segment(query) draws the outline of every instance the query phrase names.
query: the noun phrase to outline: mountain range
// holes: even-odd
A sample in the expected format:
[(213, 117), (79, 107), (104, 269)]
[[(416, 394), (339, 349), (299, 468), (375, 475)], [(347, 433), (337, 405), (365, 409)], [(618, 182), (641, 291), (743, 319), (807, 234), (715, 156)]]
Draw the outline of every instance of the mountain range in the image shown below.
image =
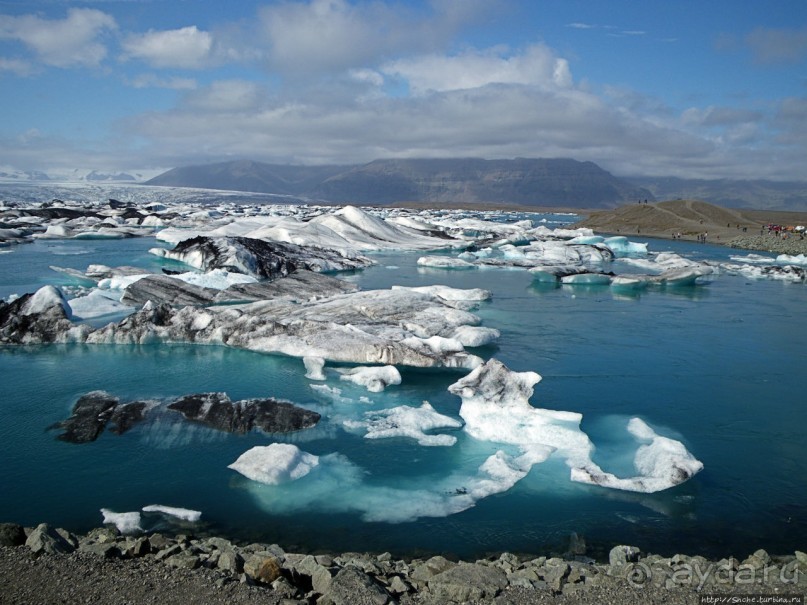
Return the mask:
[(463, 159), (411, 159), (377, 160), (364, 165), (342, 166), (290, 166), (244, 161), (176, 168), (145, 182), (150, 185), (185, 186), (294, 195), (310, 199), (341, 203), (373, 204), (426, 203), (451, 205), (476, 204), (582, 208), (611, 208), (627, 202), (654, 198), (649, 190), (618, 178), (591, 162), (582, 162), (570, 159), (532, 159), (490, 160), (467, 158)]

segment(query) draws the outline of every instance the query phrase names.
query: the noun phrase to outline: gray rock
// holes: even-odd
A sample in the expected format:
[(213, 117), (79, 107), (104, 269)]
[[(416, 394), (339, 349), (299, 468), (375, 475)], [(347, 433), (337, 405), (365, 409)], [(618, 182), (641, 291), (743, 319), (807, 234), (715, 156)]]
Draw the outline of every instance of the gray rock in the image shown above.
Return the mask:
[(405, 581), (401, 577), (396, 575), (391, 577), (389, 582), (389, 586), (388, 590), (393, 594), (399, 595), (410, 592), (413, 588)]
[(244, 573), (257, 582), (264, 584), (270, 584), (279, 578), (282, 574), (281, 566), (279, 560), (275, 557), (256, 554), (248, 558), (243, 564)]
[(221, 550), (221, 552), (216, 563), (219, 569), (235, 574), (239, 574), (243, 572), (244, 566), (244, 559), (238, 553), (228, 549)]
[(116, 544), (112, 543), (82, 543), (78, 549), (80, 552), (89, 553), (102, 558), (109, 559), (120, 558), (122, 553)]
[(163, 549), (156, 553), (155, 558), (156, 560), (161, 561), (178, 554), (182, 552), (181, 546), (177, 544), (173, 544)]
[(309, 555), (296, 560), (291, 558), (286, 558), (286, 565), (292, 572), (298, 576), (303, 576), (310, 579), (310, 583), (313, 590), (320, 595), (326, 594), (330, 589), (333, 575), (330, 568), (319, 563), (315, 557)]
[(187, 569), (192, 570), (197, 568), (201, 565), (201, 561), (198, 556), (183, 552), (169, 556), (164, 559), (164, 563), (169, 566), (180, 569)]
[(431, 558), (419, 565), (414, 566), (411, 574), (411, 578), (416, 581), (427, 581), (432, 577), (456, 566), (456, 563), (450, 561), (444, 557), (440, 556), (436, 556)]
[(159, 553), (161, 550), (165, 549), (174, 544), (174, 542), (160, 533), (154, 533), (149, 536), (149, 542), (153, 553)]
[(637, 562), (641, 551), (637, 547), (624, 545), (619, 545), (614, 547), (613, 547), (609, 553), (609, 564), (615, 567), (625, 565), (629, 563)]
[(138, 538), (127, 538), (125, 546), (123, 550), (123, 555), (128, 558), (140, 558), (145, 556), (151, 552), (152, 547), (148, 537), (140, 537)]
[(0, 526), (0, 546), (7, 546), (11, 547), (25, 544), (26, 540), (26, 536), (22, 526), (14, 523), (2, 523)]
[(560, 592), (571, 570), (569, 564), (563, 561), (557, 561), (549, 560), (545, 565), (543, 569), (543, 578), (549, 588), (555, 592)]
[(234, 550), (234, 546), (230, 541), (223, 538), (217, 537), (211, 537), (206, 540), (207, 545), (212, 548), (220, 550)]
[(40, 524), (31, 533), (24, 544), (31, 549), (32, 553), (36, 555), (43, 554), (49, 554), (68, 553), (72, 552), (76, 549), (53, 528), (46, 524)]
[(340, 570), (332, 579), (329, 590), (318, 601), (318, 605), (384, 605), (390, 601), (388, 593), (372, 579), (369, 575), (354, 567), (347, 567)]
[(461, 602), (472, 600), (493, 599), (507, 584), (507, 577), (502, 570), (484, 565), (467, 563), (460, 563), (453, 567), (428, 579), (428, 586), (433, 595), (451, 602)]

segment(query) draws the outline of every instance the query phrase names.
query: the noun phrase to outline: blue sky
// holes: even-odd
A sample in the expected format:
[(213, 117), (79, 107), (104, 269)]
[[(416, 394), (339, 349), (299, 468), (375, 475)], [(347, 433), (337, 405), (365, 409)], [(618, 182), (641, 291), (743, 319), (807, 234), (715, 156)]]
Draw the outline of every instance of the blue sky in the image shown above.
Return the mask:
[(284, 163), (356, 163), (391, 157), (565, 157), (593, 161), (619, 175), (663, 175), (693, 178), (760, 178), (807, 181), (807, 4), (804, 0), (759, 2), (666, 0), (413, 0), (407, 1), (289, 0), (281, 2), (190, 0), (100, 0), (85, 2), (0, 0), (0, 167), (61, 173), (76, 169), (152, 173), (176, 166), (239, 159)]

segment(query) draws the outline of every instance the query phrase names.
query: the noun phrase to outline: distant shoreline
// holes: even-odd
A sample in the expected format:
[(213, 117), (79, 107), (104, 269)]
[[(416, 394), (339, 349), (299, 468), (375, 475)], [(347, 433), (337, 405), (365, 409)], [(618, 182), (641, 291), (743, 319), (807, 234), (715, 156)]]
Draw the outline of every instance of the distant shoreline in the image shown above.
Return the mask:
[(571, 225), (571, 228), (590, 228), (598, 233), (625, 236), (632, 239), (647, 237), (669, 240), (678, 239), (697, 243), (702, 236), (706, 243), (744, 249), (791, 255), (807, 254), (807, 240), (792, 232), (780, 237), (769, 233), (766, 225), (771, 224), (786, 226), (807, 225), (807, 213), (801, 212), (746, 210), (724, 208), (703, 202), (688, 200), (678, 200), (658, 203), (624, 205), (613, 210), (591, 212), (586, 218)]

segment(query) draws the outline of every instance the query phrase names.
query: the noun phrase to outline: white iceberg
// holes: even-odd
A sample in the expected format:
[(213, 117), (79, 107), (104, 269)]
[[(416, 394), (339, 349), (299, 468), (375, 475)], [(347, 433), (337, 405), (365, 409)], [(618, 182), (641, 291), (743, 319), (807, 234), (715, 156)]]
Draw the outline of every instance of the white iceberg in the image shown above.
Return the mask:
[(401, 406), (383, 410), (366, 412), (363, 420), (358, 421), (348, 420), (343, 423), (348, 428), (366, 430), (365, 438), (372, 439), (403, 437), (415, 439), (420, 445), (429, 446), (450, 446), (455, 444), (457, 440), (455, 436), (442, 434), (436, 435), (426, 434), (425, 431), (446, 428), (460, 428), (463, 424), (455, 419), (439, 413), (426, 401), (419, 407)]
[(108, 524), (114, 524), (119, 531), (124, 534), (131, 534), (143, 531), (141, 525), (141, 516), (139, 512), (128, 512), (118, 513), (103, 507), (100, 511), (103, 517), (103, 523)]
[(184, 521), (193, 522), (198, 522), (202, 515), (201, 511), (197, 511), (188, 509), (161, 505), (149, 505), (142, 508), (142, 512), (153, 513), (159, 513), (173, 517)]
[(344, 381), (349, 381), (364, 387), (371, 392), (382, 392), (388, 385), (397, 385), (401, 383), (401, 377), (400, 373), (395, 366), (387, 365), (388, 366), (363, 367), (359, 367), (347, 369), (338, 369), (337, 371), (341, 374), (340, 379)]
[(326, 361), (320, 357), (304, 357), (303, 362), (306, 369), (305, 377), (311, 380), (325, 380), (326, 378), (323, 369)]
[(532, 457), (539, 462), (552, 452), (564, 458), (571, 471), (571, 480), (622, 490), (651, 493), (670, 488), (687, 480), (703, 468), (703, 464), (690, 454), (681, 442), (658, 435), (645, 423), (636, 417), (628, 423), (628, 431), (638, 440), (647, 442), (636, 452), (635, 465), (638, 476), (622, 479), (604, 471), (591, 459), (594, 445), (580, 427), (583, 415), (573, 412), (553, 411), (531, 407), (528, 400), (541, 377), (533, 372), (513, 372), (500, 362), (492, 359), (449, 387), (449, 391), (463, 398), (459, 416), (465, 421), (464, 431), (479, 440), (518, 445), (524, 453), (522, 466)]
[(243, 454), (233, 463), (228, 466), (251, 480), (270, 485), (275, 485), (299, 479), (306, 475), (319, 464), (319, 457), (303, 451), (296, 446), (291, 444), (274, 443), (268, 446), (255, 446)]

